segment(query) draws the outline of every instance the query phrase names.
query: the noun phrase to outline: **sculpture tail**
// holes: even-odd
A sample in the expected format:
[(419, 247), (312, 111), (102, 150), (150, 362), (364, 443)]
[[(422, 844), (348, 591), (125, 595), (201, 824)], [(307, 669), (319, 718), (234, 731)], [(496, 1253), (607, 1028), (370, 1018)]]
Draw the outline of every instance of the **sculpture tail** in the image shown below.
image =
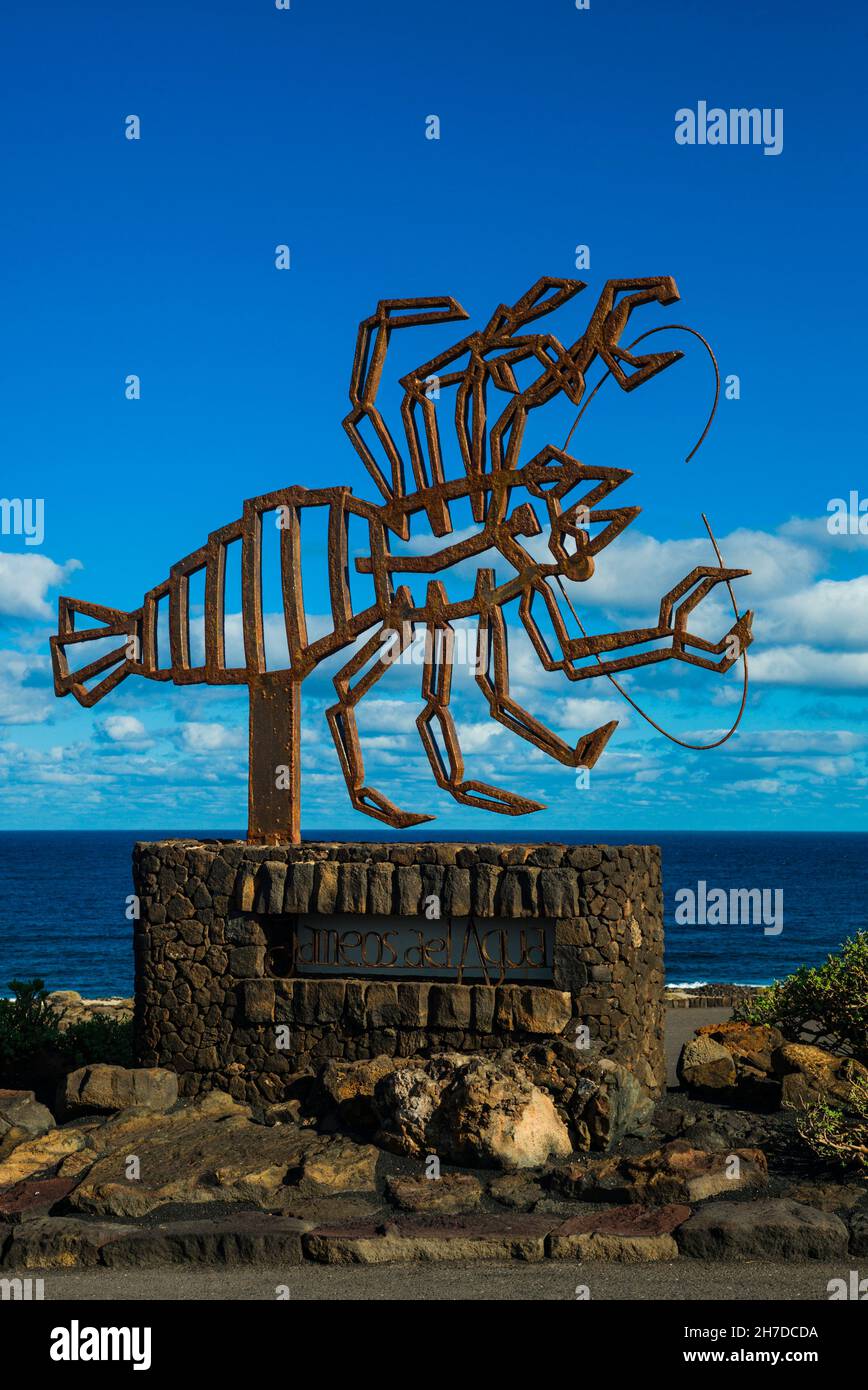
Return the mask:
[[(59, 600), (58, 634), (50, 638), (55, 690), (57, 697), (72, 693), (82, 706), (92, 707), (135, 669), (141, 669), (141, 609), (130, 613), (61, 596)], [(84, 646), (85, 655), (91, 650), (89, 643), (100, 642), (106, 649), (89, 662), (72, 669), (66, 648)], [(76, 631), (75, 626), (76, 615), (95, 620), (93, 625)], [(97, 683), (88, 687), (87, 682), (101, 676)], [(111, 639), (118, 639), (118, 644), (111, 643)]]

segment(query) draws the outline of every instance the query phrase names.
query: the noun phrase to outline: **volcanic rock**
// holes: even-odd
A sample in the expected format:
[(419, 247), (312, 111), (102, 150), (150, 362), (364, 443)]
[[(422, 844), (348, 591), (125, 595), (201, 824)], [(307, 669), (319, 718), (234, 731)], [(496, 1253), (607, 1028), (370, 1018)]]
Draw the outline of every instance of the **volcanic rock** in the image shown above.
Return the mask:
[(128, 1068), (105, 1064), (94, 1064), (70, 1073), (58, 1089), (58, 1108), (61, 1114), (72, 1115), (88, 1112), (114, 1113), (134, 1106), (151, 1111), (166, 1111), (176, 1104), (178, 1097), (178, 1079), (176, 1073), (160, 1068)]
[(678, 1258), (678, 1247), (671, 1233), (691, 1215), (690, 1207), (683, 1205), (670, 1205), (653, 1208), (630, 1206), (607, 1208), (573, 1217), (552, 1232), (549, 1243), (549, 1254), (556, 1259), (604, 1259), (624, 1263), (635, 1263)]
[(736, 1064), (730, 1051), (720, 1043), (707, 1036), (699, 1036), (689, 1040), (684, 1044), (677, 1065), (677, 1075), (682, 1084), (692, 1089), (703, 1090), (718, 1090), (733, 1087), (737, 1080)]
[(848, 1247), (848, 1230), (838, 1216), (786, 1199), (771, 1199), (751, 1202), (712, 1202), (695, 1213), (678, 1229), (676, 1237), (681, 1252), (689, 1256), (719, 1260), (758, 1258), (779, 1261), (813, 1259), (834, 1260), (846, 1258)]
[(853, 1084), (857, 1080), (868, 1080), (868, 1069), (855, 1059), (835, 1055), (818, 1047), (795, 1043), (788, 1043), (776, 1049), (772, 1055), (772, 1064), (775, 1074), (781, 1078), (782, 1090), (782, 1108), (797, 1109), (817, 1103), (845, 1103), (849, 1100)]
[(472, 1211), (479, 1207), (483, 1191), (478, 1180), (471, 1174), (443, 1174), (438, 1178), (391, 1176), (386, 1179), (386, 1191), (393, 1204), (402, 1210), (410, 1212), (452, 1214)]
[(532, 1083), (523, 1069), (509, 1061), (445, 1054), (419, 1067), (405, 1068), (384, 1078), (377, 1086), (375, 1100), (382, 1121), (378, 1141), (397, 1152), (418, 1156), (431, 1153), (453, 1163), (510, 1169), (539, 1166), (552, 1156), (567, 1156), (572, 1150), (569, 1134), (550, 1097)]

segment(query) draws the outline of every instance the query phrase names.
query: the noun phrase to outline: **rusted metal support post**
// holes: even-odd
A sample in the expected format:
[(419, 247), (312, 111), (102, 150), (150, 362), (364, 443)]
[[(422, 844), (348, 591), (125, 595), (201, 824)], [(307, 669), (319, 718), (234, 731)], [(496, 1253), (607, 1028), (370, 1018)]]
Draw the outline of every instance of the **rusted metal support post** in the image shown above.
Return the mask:
[(300, 687), (297, 683), (264, 679), (249, 682), (249, 789), (248, 843), (300, 843), (300, 723), (301, 701)]

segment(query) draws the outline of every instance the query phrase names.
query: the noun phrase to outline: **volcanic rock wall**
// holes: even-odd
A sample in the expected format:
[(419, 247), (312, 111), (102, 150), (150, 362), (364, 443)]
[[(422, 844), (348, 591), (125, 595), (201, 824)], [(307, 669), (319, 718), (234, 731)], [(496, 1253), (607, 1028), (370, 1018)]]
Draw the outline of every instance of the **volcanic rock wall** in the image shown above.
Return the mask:
[[(135, 845), (134, 882), (140, 908), (135, 930), (137, 1045), (140, 1065), (171, 1067), (179, 1073), (182, 1095), (218, 1087), (244, 1099), (280, 1100), (292, 1077), (334, 1058), (486, 1052), (562, 1034), (623, 1063), (653, 1092), (664, 1085), (661, 855), (656, 847), (618, 846), (314, 843), (277, 847), (214, 841), (170, 841)], [(507, 969), (489, 963), (482, 975), (453, 964), (440, 969), (436, 952), (427, 971), (389, 970), (365, 962), (383, 960), (382, 939), (395, 940), (394, 927), (444, 934), (453, 922), (457, 941), (475, 933), (505, 942), (507, 925), (525, 953)], [(318, 975), (303, 964), (297, 939), (302, 927), (336, 940), (329, 923), (349, 921), (359, 929), (340, 938), (361, 942), (359, 966)]]

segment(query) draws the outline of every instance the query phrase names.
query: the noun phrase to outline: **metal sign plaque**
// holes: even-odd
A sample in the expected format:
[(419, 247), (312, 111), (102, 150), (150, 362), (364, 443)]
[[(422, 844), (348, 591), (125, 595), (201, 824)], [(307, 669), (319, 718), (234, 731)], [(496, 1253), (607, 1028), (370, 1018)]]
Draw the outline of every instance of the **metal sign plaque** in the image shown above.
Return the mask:
[(380, 917), (374, 927), (370, 918), (340, 914), (331, 916), (301, 915), (295, 929), (293, 974), (311, 975), (412, 977), (495, 984), (504, 981), (546, 981), (552, 979), (553, 922), (540, 919), (521, 921), (490, 918), (452, 917), (435, 920), (420, 918)]

